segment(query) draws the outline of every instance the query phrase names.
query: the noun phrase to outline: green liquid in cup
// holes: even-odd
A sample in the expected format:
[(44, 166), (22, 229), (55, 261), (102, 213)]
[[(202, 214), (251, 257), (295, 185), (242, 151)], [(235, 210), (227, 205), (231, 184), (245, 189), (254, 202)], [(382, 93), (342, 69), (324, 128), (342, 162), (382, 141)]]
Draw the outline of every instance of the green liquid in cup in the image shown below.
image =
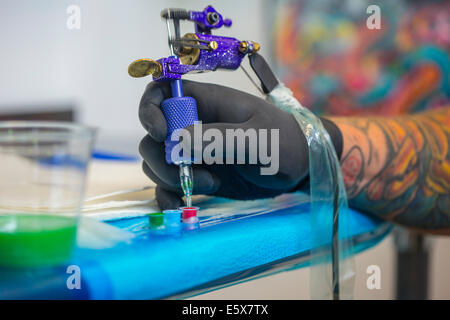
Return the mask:
[(76, 219), (72, 217), (57, 216), (53, 215), (20, 214), (18, 215), (0, 215), (0, 265), (6, 267), (35, 267), (62, 264), (67, 261), (70, 257), (76, 241)]

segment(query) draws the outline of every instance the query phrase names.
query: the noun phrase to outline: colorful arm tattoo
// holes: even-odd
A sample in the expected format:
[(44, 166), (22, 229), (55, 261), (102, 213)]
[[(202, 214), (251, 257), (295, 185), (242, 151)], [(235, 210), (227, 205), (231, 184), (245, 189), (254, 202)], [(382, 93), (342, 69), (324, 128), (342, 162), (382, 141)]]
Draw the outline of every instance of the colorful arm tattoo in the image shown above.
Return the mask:
[(450, 234), (450, 106), (439, 110), (415, 115), (392, 118), (334, 118), (333, 120), (341, 130), (344, 138), (344, 147), (342, 155), (341, 165), (350, 205), (358, 209), (402, 225), (431, 232)]

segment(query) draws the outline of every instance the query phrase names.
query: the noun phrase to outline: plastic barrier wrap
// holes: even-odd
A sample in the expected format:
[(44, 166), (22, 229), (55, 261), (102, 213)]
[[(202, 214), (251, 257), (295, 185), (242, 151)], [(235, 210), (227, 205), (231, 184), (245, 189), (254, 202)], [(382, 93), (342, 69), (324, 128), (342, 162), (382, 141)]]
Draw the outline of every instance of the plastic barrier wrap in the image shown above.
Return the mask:
[(338, 159), (334, 147), (328, 134), (321, 122), (312, 112), (302, 106), (293, 96), (291, 91), (280, 83), (269, 95), (269, 100), (282, 109), (292, 114), (296, 119), (306, 138), (308, 145), (309, 157), (310, 198), (311, 206), (311, 254), (311, 299), (351, 299), (353, 295), (355, 272), (354, 261), (352, 257), (353, 245), (351, 238), (344, 238), (342, 234), (349, 234), (348, 229), (350, 225), (347, 200), (345, 189)]

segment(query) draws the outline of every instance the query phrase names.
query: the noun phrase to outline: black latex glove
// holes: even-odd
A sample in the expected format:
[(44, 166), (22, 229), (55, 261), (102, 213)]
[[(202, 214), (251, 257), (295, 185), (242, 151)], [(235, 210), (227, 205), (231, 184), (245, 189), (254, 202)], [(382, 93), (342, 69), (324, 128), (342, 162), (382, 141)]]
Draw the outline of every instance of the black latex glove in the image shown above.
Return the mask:
[[(268, 130), (268, 154), (272, 155), (270, 143), (270, 129), (279, 129), (279, 169), (276, 175), (261, 175), (259, 164), (232, 164), (193, 165), (194, 194), (204, 194), (244, 200), (272, 197), (284, 193), (296, 190), (308, 173), (308, 152), (306, 140), (293, 116), (261, 98), (236, 90), (218, 85), (183, 81), (184, 96), (190, 96), (196, 99), (199, 119), (203, 124), (203, 132), (210, 128), (219, 129), (225, 138), (225, 130), (241, 128), (245, 130), (249, 128)], [(167, 135), (167, 125), (160, 107), (162, 101), (171, 97), (169, 84), (152, 82), (148, 86), (140, 102), (139, 115), (141, 123), (148, 133), (140, 143), (140, 152), (144, 160), (143, 167), (144, 173), (157, 184), (156, 197), (161, 210), (176, 208), (183, 205), (178, 166), (167, 164), (165, 160), (164, 141)], [(322, 120), (340, 154), (342, 147), (342, 138), (340, 132), (334, 124), (327, 120)], [(187, 128), (193, 138), (193, 126)]]

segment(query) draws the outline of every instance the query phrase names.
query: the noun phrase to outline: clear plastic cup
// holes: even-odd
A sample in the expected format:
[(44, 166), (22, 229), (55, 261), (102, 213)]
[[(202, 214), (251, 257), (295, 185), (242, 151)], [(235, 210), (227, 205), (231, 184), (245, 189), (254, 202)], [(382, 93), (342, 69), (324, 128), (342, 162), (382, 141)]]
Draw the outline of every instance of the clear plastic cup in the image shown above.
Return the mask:
[(83, 201), (87, 168), (91, 155), (95, 133), (94, 129), (69, 123), (51, 122), (0, 122), (0, 267), (34, 267), (48, 265), (62, 264), (70, 258), (76, 241), (77, 224)]

